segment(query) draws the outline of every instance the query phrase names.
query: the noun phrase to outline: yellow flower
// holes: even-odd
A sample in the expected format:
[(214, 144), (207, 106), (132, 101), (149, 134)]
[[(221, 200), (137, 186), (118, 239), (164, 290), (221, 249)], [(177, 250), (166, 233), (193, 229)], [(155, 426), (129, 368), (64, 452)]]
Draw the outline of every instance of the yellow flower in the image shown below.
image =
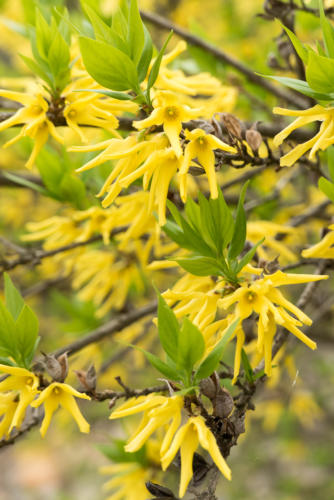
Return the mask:
[(273, 112), (280, 115), (289, 116), (297, 116), (296, 120), (274, 137), (274, 145), (278, 147), (290, 133), (298, 128), (315, 121), (319, 121), (322, 122), (319, 130), (313, 138), (297, 146), (292, 150), (281, 158), (280, 163), (281, 166), (291, 166), (303, 155), (310, 149), (309, 159), (313, 160), (318, 150), (324, 150), (334, 143), (334, 108), (325, 108), (321, 105), (317, 105), (307, 110), (292, 110), (276, 107), (274, 108)]
[(6, 394), (0, 394), (0, 416), (2, 419), (0, 422), (0, 441), (4, 436), (9, 437), (11, 430), (11, 424), (13, 419), (19, 403), (17, 397), (15, 393), (10, 393)]
[(302, 251), (302, 257), (307, 258), (311, 258), (334, 259), (334, 224), (329, 226), (330, 231), (324, 236), (320, 242), (313, 246), (309, 248)]
[(161, 427), (165, 428), (166, 432), (161, 445), (160, 453), (164, 454), (168, 449), (175, 433), (181, 422), (181, 411), (183, 407), (183, 398), (180, 396), (167, 397), (153, 394), (136, 398), (132, 398), (122, 405), (110, 415), (109, 419), (115, 419), (124, 417), (135, 414), (140, 412), (144, 412), (142, 420), (139, 426), (129, 440), (125, 447), (125, 451), (132, 452), (139, 450), (154, 432)]
[(188, 106), (180, 104), (178, 97), (171, 92), (165, 91), (158, 91), (153, 101), (154, 110), (149, 117), (143, 120), (133, 122), (134, 127), (140, 130), (156, 125), (156, 126), (163, 125), (163, 128), (177, 157), (183, 156), (179, 136), (182, 129), (182, 123), (193, 118), (197, 118), (201, 115), (202, 109), (192, 109)]
[(168, 450), (163, 455), (161, 459), (163, 471), (167, 469), (180, 448), (181, 462), (181, 474), (179, 492), (179, 496), (182, 498), (186, 492), (189, 483), (193, 475), (193, 456), (199, 444), (210, 454), (214, 462), (222, 474), (229, 480), (231, 479), (231, 472), (222, 455), (219, 449), (214, 435), (206, 425), (204, 418), (199, 416), (189, 418), (186, 424), (181, 427), (177, 432)]
[(45, 143), (47, 142), (49, 134), (59, 143), (63, 143), (63, 139), (58, 133), (55, 126), (47, 117), (47, 113), (49, 106), (45, 98), (40, 94), (32, 96), (24, 93), (2, 90), (0, 90), (0, 96), (19, 102), (23, 105), (13, 116), (4, 121), (0, 125), (0, 132), (15, 125), (24, 124), (19, 134), (5, 144), (4, 147), (7, 147), (13, 144), (23, 137), (27, 136), (35, 140), (32, 152), (26, 164), (27, 168), (32, 168), (38, 154)]
[[(120, 138), (120, 136), (116, 131), (119, 123), (116, 117), (109, 111), (105, 109), (103, 100), (98, 100), (97, 94), (93, 94), (79, 98), (77, 96), (73, 91), (66, 99), (66, 104), (63, 113), (68, 126), (78, 134), (83, 142), (87, 142), (87, 139), (84, 133), (80, 127), (87, 125), (105, 129)], [(77, 98), (74, 99), (75, 94)]]
[(100, 473), (114, 476), (113, 478), (106, 482), (103, 486), (104, 491), (115, 490), (115, 492), (109, 496), (108, 496), (106, 500), (146, 500), (148, 497), (148, 492), (145, 485), (146, 482), (152, 479), (152, 473), (149, 469), (142, 466), (139, 463), (129, 462), (114, 464), (106, 466), (100, 468)]
[[(267, 260), (275, 256), (279, 255), (285, 258), (289, 262), (295, 260), (296, 256), (288, 247), (276, 238), (277, 234), (281, 233), (285, 235), (295, 235), (295, 228), (275, 223), (265, 220), (261, 220), (257, 221), (247, 221), (247, 240), (255, 244), (265, 236), (265, 242), (257, 248), (257, 252), (260, 258)], [(269, 248), (272, 252), (268, 252)]]
[(214, 149), (220, 149), (232, 153), (236, 153), (236, 150), (211, 134), (207, 134), (201, 129), (196, 129), (190, 132), (186, 129), (185, 134), (185, 138), (189, 141), (185, 148), (184, 156), (179, 173), (181, 180), (181, 197), (183, 202), (186, 202), (187, 197), (186, 184), (186, 177), (192, 161), (196, 158), (205, 171), (208, 178), (210, 191), (212, 198), (217, 198), (218, 196), (217, 182), (215, 170), (215, 158)]
[[(0, 382), (0, 392), (14, 391), (15, 394), (19, 393), (19, 399), (9, 427), (9, 433), (14, 427), (18, 428), (20, 427), (24, 418), (27, 407), (31, 404), (38, 392), (39, 380), (35, 374), (24, 368), (8, 366), (0, 364), (0, 372), (10, 375)], [(12, 411), (14, 408), (12, 405)]]
[(37, 407), (44, 403), (45, 415), (40, 430), (41, 436), (44, 437), (50, 424), (53, 413), (61, 406), (69, 412), (76, 422), (81, 432), (88, 433), (90, 429), (88, 422), (84, 419), (73, 396), (83, 399), (91, 400), (89, 396), (77, 391), (69, 385), (64, 383), (52, 382), (47, 388), (42, 391), (37, 400), (34, 401), (31, 406)]
[[(273, 274), (264, 276), (250, 284), (246, 283), (242, 283), (240, 287), (229, 295), (219, 300), (219, 305), (226, 309), (237, 302), (234, 312), (235, 316), (243, 320), (247, 318), (255, 311), (259, 316), (258, 323), (258, 329), (257, 350), (264, 355), (265, 363), (265, 372), (269, 377), (271, 374), (271, 361), (272, 343), (276, 328), (276, 324), (282, 325), (313, 350), (317, 344), (299, 330), (298, 326), (304, 324), (309, 325), (313, 322), (309, 317), (293, 304), (285, 298), (277, 288), (283, 285), (295, 284), (321, 280), (328, 277), (320, 274), (320, 276), (297, 274), (286, 274), (280, 271), (278, 271)], [(291, 316), (288, 311), (294, 315), (295, 316)]]

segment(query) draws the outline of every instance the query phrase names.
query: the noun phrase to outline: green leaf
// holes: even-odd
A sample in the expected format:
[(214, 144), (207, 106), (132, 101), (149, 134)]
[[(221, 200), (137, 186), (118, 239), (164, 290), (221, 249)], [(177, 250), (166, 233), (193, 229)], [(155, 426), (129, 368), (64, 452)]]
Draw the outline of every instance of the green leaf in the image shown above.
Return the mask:
[(194, 382), (196, 384), (201, 380), (210, 376), (214, 372), (218, 365), (220, 361), (224, 351), (228, 343), (232, 337), (237, 326), (239, 322), (239, 317), (229, 326), (224, 335), (224, 336), (210, 353), (203, 361), (196, 372)]
[(266, 237), (264, 237), (255, 244), (244, 256), (239, 262), (237, 267), (236, 270), (236, 274), (238, 274), (242, 269), (244, 267), (250, 262), (255, 254), (258, 247), (264, 242), (265, 238)]
[(132, 89), (138, 92), (139, 85), (136, 67), (129, 57), (122, 51), (103, 42), (90, 39), (86, 37), (80, 37), (79, 42), (84, 64), (89, 74), (101, 85), (112, 90), (121, 91)]
[(4, 281), (5, 303), (7, 308), (14, 320), (17, 320), (24, 306), (24, 301), (21, 295), (14, 285), (11, 279), (7, 273), (4, 273)]
[(144, 45), (140, 60), (139, 61), (137, 67), (139, 82), (142, 82), (146, 78), (149, 66), (152, 59), (153, 51), (153, 45), (151, 37), (149, 32), (143, 23), (144, 35)]
[(332, 146), (327, 149), (327, 161), (329, 173), (331, 179), (334, 183), (334, 147)]
[(286, 77), (280, 77), (265, 75), (261, 75), (272, 79), (278, 82), (307, 96), (315, 99), (321, 101), (330, 101), (334, 100), (334, 93), (321, 93), (316, 91), (311, 88), (307, 82), (300, 80), (292, 78)]
[(162, 346), (167, 355), (174, 361), (176, 362), (178, 358), (178, 346), (180, 330), (179, 324), (177, 319), (173, 311), (167, 304), (163, 297), (159, 293), (158, 304), (158, 328), (159, 338)]
[(179, 372), (156, 356), (149, 352), (142, 349), (140, 349), (144, 354), (151, 365), (170, 380), (177, 381), (181, 380), (182, 376)]
[(12, 357), (16, 362), (18, 354), (16, 341), (15, 334), (15, 324), (14, 320), (12, 316), (8, 311), (2, 301), (0, 299), (0, 356)]
[(15, 333), (17, 341), (17, 347), (23, 361), (31, 360), (33, 356), (35, 351), (36, 343), (38, 336), (38, 330), (39, 328), (37, 316), (35, 314), (26, 304), (22, 310), (15, 324)]
[(54, 37), (49, 50), (48, 55), (48, 62), (53, 75), (55, 79), (56, 85), (61, 91), (68, 82), (69, 82), (70, 78), (70, 71), (69, 67), (70, 61), (70, 55), (69, 48), (67, 44), (58, 31), (57, 31)]
[(228, 260), (234, 259), (241, 253), (244, 247), (245, 242), (246, 238), (246, 216), (244, 208), (244, 200), (249, 181), (247, 181), (243, 187), (241, 191), (237, 208), (236, 217), (233, 234), (228, 253)]
[(139, 64), (142, 54), (144, 48), (145, 40), (145, 35), (144, 30), (143, 23), (141, 19), (138, 7), (137, 0), (130, 0), (130, 5), (128, 21), (128, 28), (127, 41), (129, 49), (129, 54), (136, 67), (140, 65)]
[(112, 45), (113, 42), (113, 38), (110, 25), (109, 27), (98, 14), (96, 10), (86, 3), (84, 9), (93, 27), (95, 36), (98, 41), (102, 41)]
[(25, 63), (32, 72), (43, 80), (51, 87), (53, 86), (52, 78), (50, 73), (47, 71), (45, 71), (45, 69), (32, 59), (21, 54), (20, 55), (20, 56)]
[(90, 92), (97, 93), (120, 100), (133, 100), (133, 96), (123, 92), (118, 92), (109, 90), (95, 89), (78, 89), (74, 91), (77, 92)]
[(334, 60), (318, 55), (311, 51), (309, 54), (308, 64), (306, 66), (306, 79), (311, 88), (318, 92), (331, 93), (334, 91)]
[(97, 445), (97, 448), (110, 460), (116, 463), (124, 463), (133, 462), (142, 464), (146, 464), (146, 447), (144, 446), (136, 452), (125, 452), (124, 448), (126, 441), (122, 440), (118, 440), (114, 439), (112, 444), (103, 444)]
[(253, 371), (247, 356), (247, 355), (243, 348), (241, 351), (241, 359), (245, 374), (246, 378), (249, 383), (253, 383), (254, 381)]
[(333, 202), (334, 202), (334, 184), (330, 182), (330, 181), (323, 177), (321, 177), (318, 182), (318, 186), (321, 191)]
[[(7, 357), (0, 356), (0, 364), (2, 364), (8, 366), (17, 366), (12, 360)], [(1, 350), (1, 346), (0, 348)]]
[(322, 1), (319, 2), (320, 14), (320, 19), (323, 36), (326, 55), (332, 58), (334, 58), (334, 29), (331, 23), (326, 17), (324, 12), (323, 3)]
[(192, 374), (191, 373), (196, 362), (201, 358), (203, 354), (205, 349), (205, 345), (202, 333), (199, 330), (187, 317), (183, 321), (178, 343), (178, 359), (177, 366), (185, 369), (188, 374)]
[(222, 274), (222, 271), (220, 267), (218, 262), (213, 258), (201, 256), (192, 256), (192, 257), (180, 259), (181, 258), (170, 259), (176, 261), (180, 266), (188, 272), (196, 276), (208, 276), (212, 275), (216, 276)]
[(48, 196), (48, 193), (46, 189), (41, 186), (30, 181), (20, 176), (13, 174), (9, 172), (3, 172), (2, 175), (12, 181), (19, 185), (21, 185), (27, 187), (36, 191), (44, 195), (44, 196)]
[(169, 34), (158, 55), (156, 58), (154, 63), (149, 74), (148, 81), (148, 90), (151, 89), (155, 82), (158, 76), (162, 59), (163, 56), (169, 42), (173, 34), (172, 30)]
[(308, 60), (308, 51), (305, 47), (300, 41), (297, 37), (292, 31), (282, 24), (282, 28), (285, 30), (291, 41), (298, 55), (302, 61), (306, 64)]

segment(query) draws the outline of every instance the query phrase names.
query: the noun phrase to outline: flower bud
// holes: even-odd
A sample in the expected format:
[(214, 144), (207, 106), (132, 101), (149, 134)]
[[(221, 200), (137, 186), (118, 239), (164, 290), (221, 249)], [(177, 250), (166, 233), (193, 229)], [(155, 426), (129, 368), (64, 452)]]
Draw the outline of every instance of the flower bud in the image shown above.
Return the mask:
[(233, 398), (229, 392), (224, 388), (220, 388), (218, 393), (214, 401), (213, 400), (214, 410), (214, 415), (219, 417), (222, 418), (227, 418), (231, 413), (234, 407), (234, 403)]
[(51, 376), (54, 381), (59, 382), (63, 382), (67, 375), (67, 355), (66, 353), (61, 356), (57, 359), (54, 355), (50, 355), (43, 353), (44, 358), (43, 363), (47, 372)]
[(201, 393), (210, 399), (214, 399), (216, 395), (217, 390), (215, 382), (209, 377), (206, 378), (201, 380), (199, 385), (200, 387)]
[(257, 152), (262, 142), (262, 137), (260, 133), (256, 130), (250, 129), (248, 130), (247, 130), (245, 135), (246, 139), (246, 141), (254, 152)]

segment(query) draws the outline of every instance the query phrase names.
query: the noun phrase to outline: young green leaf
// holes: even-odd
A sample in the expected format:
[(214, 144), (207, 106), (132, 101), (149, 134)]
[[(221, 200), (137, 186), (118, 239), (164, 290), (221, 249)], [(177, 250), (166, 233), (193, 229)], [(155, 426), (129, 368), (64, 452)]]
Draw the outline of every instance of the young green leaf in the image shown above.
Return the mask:
[(330, 182), (330, 181), (323, 177), (321, 177), (318, 182), (319, 189), (334, 203), (334, 184)]
[(304, 81), (292, 78), (286, 77), (279, 77), (275, 76), (261, 75), (272, 79), (282, 84), (307, 96), (315, 99), (321, 101), (334, 101), (334, 93), (326, 93), (318, 92), (310, 87), (308, 83)]
[(10, 313), (15, 321), (16, 321), (20, 314), (24, 306), (24, 301), (21, 295), (14, 285), (11, 279), (7, 273), (4, 273), (4, 281), (5, 303), (7, 308)]
[(201, 380), (205, 378), (210, 376), (215, 370), (217, 366), (220, 361), (224, 351), (228, 343), (231, 339), (237, 326), (239, 322), (239, 318), (237, 318), (227, 329), (223, 337), (215, 347), (203, 361), (196, 372), (194, 382), (196, 384)]
[(244, 247), (245, 242), (246, 238), (246, 227), (247, 223), (246, 220), (246, 216), (244, 208), (244, 201), (246, 192), (249, 182), (250, 181), (246, 182), (241, 191), (237, 208), (234, 230), (228, 253), (228, 260), (234, 259), (241, 253)]
[(176, 362), (178, 358), (178, 346), (180, 331), (179, 323), (174, 313), (160, 294), (159, 293), (158, 306), (158, 331), (161, 344), (163, 348), (166, 353), (172, 360)]
[(255, 254), (258, 247), (264, 242), (265, 238), (263, 238), (257, 242), (242, 258), (238, 263), (237, 267), (236, 268), (236, 274), (238, 274), (242, 269), (244, 267), (250, 262)]
[(38, 337), (38, 320), (34, 312), (25, 304), (15, 324), (15, 333), (17, 341), (17, 348), (19, 352), (24, 365), (28, 368), (32, 358), (33, 358), (35, 350)]
[(323, 35), (324, 43), (326, 54), (329, 57), (334, 58), (334, 29), (330, 21), (326, 18), (325, 14), (322, 0), (319, 1), (319, 2), (321, 27)]
[(213, 258), (208, 257), (196, 256), (180, 259), (171, 259), (176, 261), (180, 266), (188, 272), (196, 276), (208, 276), (212, 275), (217, 276), (222, 274), (222, 269), (221, 269), (217, 260)]
[(283, 28), (286, 32), (290, 39), (290, 40), (294, 47), (298, 55), (302, 61), (306, 64), (308, 60), (308, 51), (293, 32), (286, 27), (286, 26), (282, 25)]
[(242, 363), (247, 381), (250, 383), (253, 383), (254, 381), (253, 371), (247, 356), (247, 355), (243, 348), (241, 352), (241, 357)]
[(127, 42), (129, 49), (129, 54), (136, 67), (140, 65), (139, 64), (144, 47), (145, 43), (145, 35), (144, 30), (143, 23), (141, 19), (138, 7), (137, 0), (131, 0), (130, 4), (128, 22), (128, 27)]
[(162, 59), (163, 56), (169, 42), (173, 34), (173, 31), (171, 31), (159, 53), (155, 60), (148, 77), (148, 86), (147, 84), (148, 91), (151, 89), (155, 82), (158, 76)]
[(201, 358), (203, 354), (205, 349), (205, 345), (202, 333), (199, 330), (187, 317), (183, 321), (182, 327), (179, 335), (178, 348), (178, 359), (177, 366), (184, 369), (190, 375), (196, 362)]
[(136, 67), (130, 58), (122, 51), (103, 42), (90, 39), (86, 37), (80, 37), (79, 42), (84, 64), (89, 74), (101, 85), (112, 90), (119, 91), (125, 91), (131, 89), (138, 91), (139, 85)]
[(178, 381), (182, 379), (182, 375), (179, 372), (169, 365), (161, 360), (155, 355), (149, 352), (142, 349), (139, 349), (143, 352), (150, 364), (166, 377), (169, 379), (174, 381)]
[(311, 51), (309, 54), (308, 64), (306, 66), (306, 79), (311, 88), (318, 92), (325, 93), (334, 93), (334, 60), (329, 58), (318, 55)]

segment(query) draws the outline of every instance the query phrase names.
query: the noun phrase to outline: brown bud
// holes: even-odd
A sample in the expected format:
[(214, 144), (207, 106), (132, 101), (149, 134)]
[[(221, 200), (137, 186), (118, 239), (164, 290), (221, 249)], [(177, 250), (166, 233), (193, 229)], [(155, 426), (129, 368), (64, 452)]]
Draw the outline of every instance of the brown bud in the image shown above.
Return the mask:
[(74, 371), (78, 379), (83, 387), (87, 392), (91, 392), (95, 391), (96, 387), (96, 373), (94, 365), (91, 365), (87, 371), (88, 372), (86, 372), (82, 370), (76, 370)]
[(229, 392), (224, 388), (220, 388), (218, 393), (214, 401), (213, 400), (214, 410), (214, 415), (220, 417), (220, 418), (224, 418), (228, 417), (231, 413), (234, 407), (234, 403), (233, 398)]
[(153, 481), (149, 481), (145, 483), (145, 485), (148, 491), (157, 498), (164, 498), (175, 499), (173, 492), (169, 489), (156, 483), (151, 482)]
[(215, 382), (209, 377), (201, 380), (199, 385), (200, 387), (201, 393), (210, 399), (214, 399), (216, 395), (217, 390)]
[(229, 133), (233, 136), (237, 137), (238, 139), (242, 139), (242, 128), (241, 123), (238, 119), (238, 118), (233, 115), (229, 113), (221, 113), (220, 117), (223, 124)]
[(257, 152), (262, 142), (262, 138), (261, 133), (256, 130), (250, 129), (248, 130), (247, 130), (245, 135), (246, 139), (246, 141), (249, 145), (253, 151)]
[(68, 374), (68, 359), (67, 352), (65, 352), (65, 353), (58, 357), (57, 360), (58, 361), (60, 365), (62, 370), (61, 376), (64, 382)]
[(44, 358), (43, 362), (46, 370), (53, 380), (58, 382), (62, 382), (64, 381), (63, 374), (63, 367), (55, 356), (42, 353), (44, 357)]

